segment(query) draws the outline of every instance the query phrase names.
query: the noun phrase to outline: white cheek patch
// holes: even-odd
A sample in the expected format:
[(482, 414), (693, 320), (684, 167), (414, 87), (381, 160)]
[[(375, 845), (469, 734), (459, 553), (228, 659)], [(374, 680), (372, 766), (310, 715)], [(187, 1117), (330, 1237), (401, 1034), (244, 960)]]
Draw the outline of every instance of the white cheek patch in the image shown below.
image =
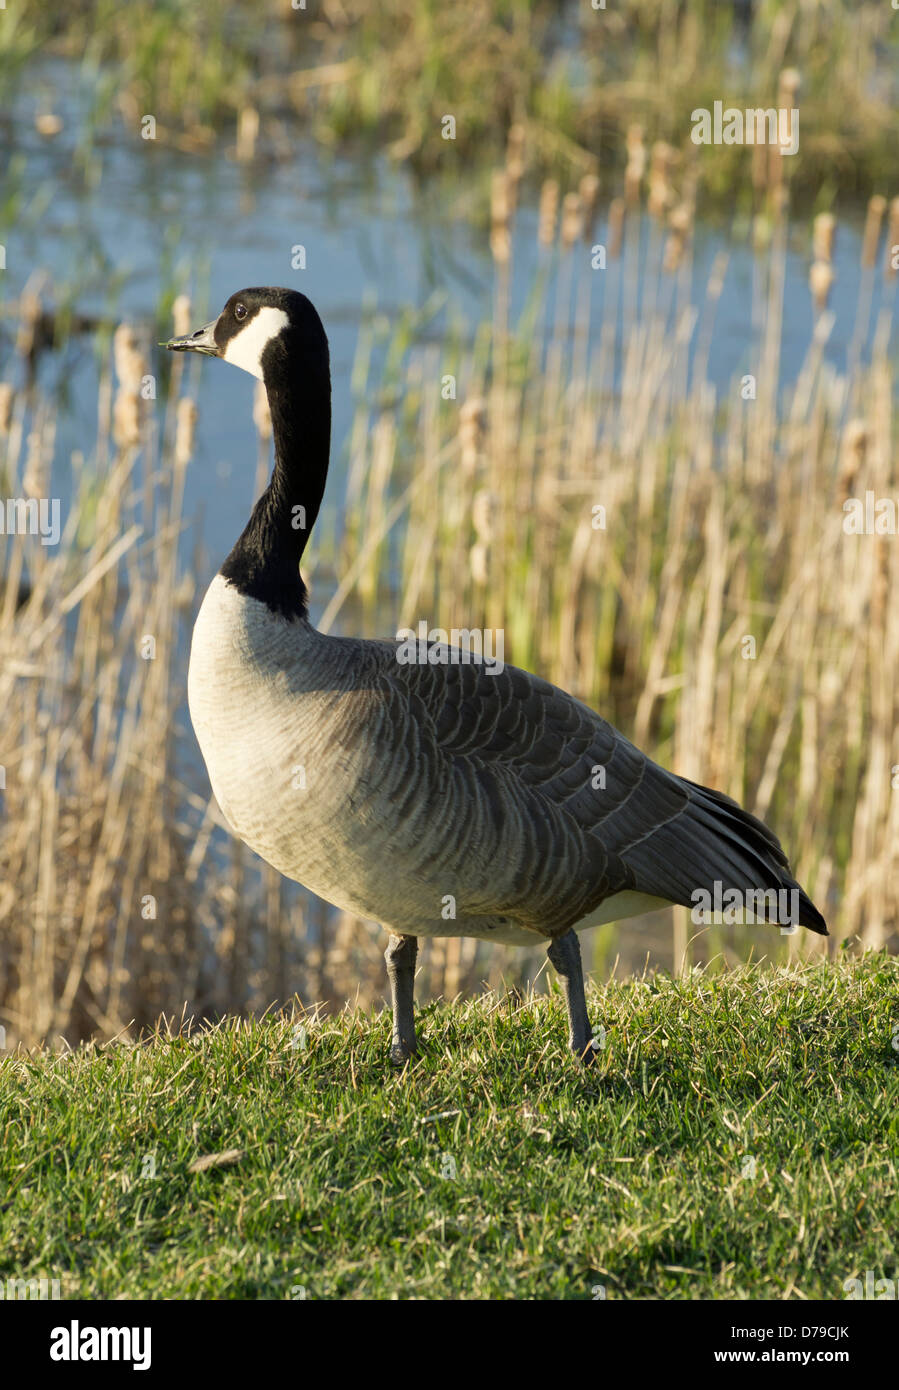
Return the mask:
[(222, 359), (239, 367), (262, 381), (263, 377), (261, 358), (269, 342), (278, 336), (289, 323), (289, 317), (283, 310), (269, 306), (259, 309), (250, 321), (227, 342)]

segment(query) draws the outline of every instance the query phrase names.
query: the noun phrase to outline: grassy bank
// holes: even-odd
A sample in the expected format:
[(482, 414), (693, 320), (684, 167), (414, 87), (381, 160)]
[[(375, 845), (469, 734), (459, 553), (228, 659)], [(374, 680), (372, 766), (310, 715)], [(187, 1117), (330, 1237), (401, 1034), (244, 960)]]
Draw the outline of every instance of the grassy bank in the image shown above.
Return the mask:
[(862, 1270), (894, 1278), (897, 1195), (899, 966), (879, 953), (854, 962), (784, 970), (752, 966), (721, 975), (612, 982), (589, 997), (594, 1026), (606, 1030), (596, 1075), (581, 1074), (564, 1049), (564, 1011), (559, 998), (484, 995), (463, 1004), (428, 1006), (421, 1025), (428, 1056), (397, 1077), (387, 1065), (388, 1018), (348, 1012), (321, 1022), (299, 1016), (157, 1035), (138, 1046), (117, 1043), (65, 1053), (10, 1056), (0, 1066), (1, 1278), (57, 1277), (63, 1297), (466, 1298), (630, 1298), (844, 1298), (843, 1282)]

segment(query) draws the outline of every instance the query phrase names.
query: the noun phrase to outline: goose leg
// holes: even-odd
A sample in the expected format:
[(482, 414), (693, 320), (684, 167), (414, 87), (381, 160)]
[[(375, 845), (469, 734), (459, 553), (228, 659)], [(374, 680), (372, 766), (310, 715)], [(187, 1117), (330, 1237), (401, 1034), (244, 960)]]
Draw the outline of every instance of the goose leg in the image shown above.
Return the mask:
[(569, 1047), (582, 1061), (591, 1062), (595, 1056), (591, 1026), (588, 1019), (580, 947), (577, 933), (570, 928), (565, 934), (552, 940), (548, 948), (548, 956), (559, 977), (568, 1013), (569, 1027)]
[(385, 956), (390, 985), (393, 1014), (393, 1028), (390, 1060), (394, 1065), (401, 1066), (418, 1051), (414, 1023), (414, 981), (418, 944), (417, 937), (391, 934)]

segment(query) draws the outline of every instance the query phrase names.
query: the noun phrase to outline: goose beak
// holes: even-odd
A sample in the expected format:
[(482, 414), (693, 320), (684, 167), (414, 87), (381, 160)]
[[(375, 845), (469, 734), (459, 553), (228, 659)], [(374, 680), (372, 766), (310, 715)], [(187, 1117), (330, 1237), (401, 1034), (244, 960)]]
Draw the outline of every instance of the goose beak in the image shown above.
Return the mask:
[(173, 351), (193, 351), (206, 355), (217, 356), (221, 355), (220, 349), (215, 340), (214, 329), (218, 320), (214, 320), (188, 336), (172, 339), (159, 345)]

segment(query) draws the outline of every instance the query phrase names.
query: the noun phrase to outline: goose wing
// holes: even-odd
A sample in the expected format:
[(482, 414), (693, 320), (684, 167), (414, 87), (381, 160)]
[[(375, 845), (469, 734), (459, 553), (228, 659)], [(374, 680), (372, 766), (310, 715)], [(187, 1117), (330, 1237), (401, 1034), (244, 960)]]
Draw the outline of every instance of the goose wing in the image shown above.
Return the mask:
[[(541, 931), (556, 931), (581, 920), (614, 894), (629, 890), (691, 906), (696, 889), (748, 890), (798, 889), (800, 922), (826, 935), (825, 922), (790, 873), (786, 855), (774, 833), (730, 798), (670, 773), (648, 758), (606, 720), (559, 688), (523, 670), (507, 666), (498, 671), (453, 651), (436, 664), (401, 664), (390, 647), (381, 672), (395, 739), (417, 749), (418, 763), (431, 769), (433, 785), (441, 784), (438, 803), (431, 808), (442, 857), (466, 883), (469, 910), (507, 915)], [(432, 775), (438, 764), (449, 774), (446, 781)]]

